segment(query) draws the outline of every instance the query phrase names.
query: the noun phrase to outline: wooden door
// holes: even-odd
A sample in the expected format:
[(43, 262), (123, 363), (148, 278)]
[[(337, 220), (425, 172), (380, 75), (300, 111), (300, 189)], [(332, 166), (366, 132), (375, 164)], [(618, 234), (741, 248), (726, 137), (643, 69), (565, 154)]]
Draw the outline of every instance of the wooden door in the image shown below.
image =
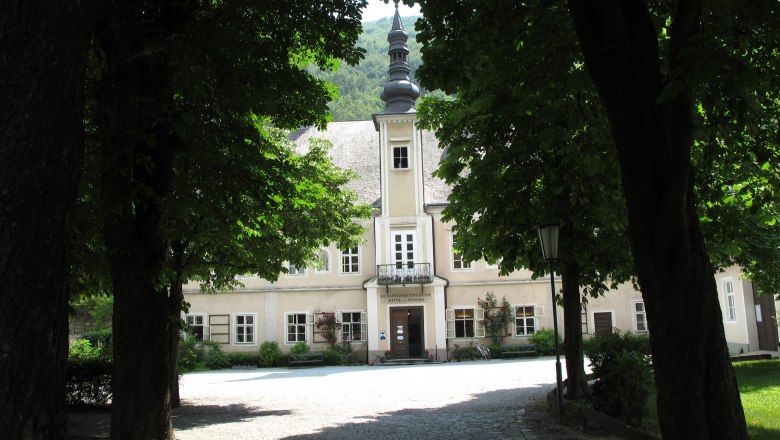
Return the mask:
[(765, 350), (776, 351), (778, 348), (778, 333), (775, 321), (771, 318), (775, 314), (774, 299), (774, 295), (758, 295), (754, 294), (754, 304), (756, 317), (757, 333), (759, 346), (759, 350)]
[(391, 324), (390, 332), (391, 342), (391, 348), (394, 359), (403, 359), (409, 357), (409, 311), (405, 308), (392, 308), (390, 312), (391, 316), (390, 320)]
[(608, 334), (612, 332), (613, 325), (612, 322), (612, 312), (596, 312), (593, 314), (594, 318), (594, 328), (595, 334), (607, 333)]

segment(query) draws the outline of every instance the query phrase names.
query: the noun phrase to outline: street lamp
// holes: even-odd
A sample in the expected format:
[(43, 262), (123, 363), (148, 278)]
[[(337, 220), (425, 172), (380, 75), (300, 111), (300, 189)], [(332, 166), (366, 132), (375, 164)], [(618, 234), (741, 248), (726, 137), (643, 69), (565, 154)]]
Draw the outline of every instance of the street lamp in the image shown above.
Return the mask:
[(558, 325), (553, 262), (558, 259), (558, 243), (560, 224), (546, 224), (538, 226), (538, 231), (542, 252), (543, 259), (549, 263), (551, 287), (554, 326), (556, 365), (557, 395), (558, 403), (559, 419), (562, 420), (563, 416), (562, 379), (561, 363), (560, 362)]

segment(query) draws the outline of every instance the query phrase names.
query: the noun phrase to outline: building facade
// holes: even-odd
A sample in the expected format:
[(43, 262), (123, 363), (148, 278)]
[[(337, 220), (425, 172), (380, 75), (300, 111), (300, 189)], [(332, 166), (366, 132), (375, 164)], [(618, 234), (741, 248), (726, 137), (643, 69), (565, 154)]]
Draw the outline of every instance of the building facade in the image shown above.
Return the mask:
[[(255, 277), (241, 277), (242, 288), (214, 295), (201, 293), (197, 285), (185, 285), (185, 296), (190, 305), (186, 320), (195, 335), (221, 343), (226, 351), (257, 350), (263, 341), (276, 341), (284, 351), (302, 340), (316, 350), (326, 348), (334, 341), (347, 341), (370, 362), (390, 353), (395, 358), (416, 358), (449, 359), (456, 344), (487, 343), (483, 310), (476, 301), (491, 292), (500, 302), (505, 297), (511, 306), (514, 320), (503, 336), (504, 344), (524, 344), (535, 330), (553, 327), (549, 278), (533, 280), (529, 271), (521, 270), (501, 277), (497, 266), (484, 261), (465, 262), (453, 249), (452, 224), (441, 221), (449, 190), (446, 184), (432, 175), (443, 155), (433, 132), (416, 129), (415, 101), (420, 91), (409, 77), (407, 38), (397, 11), (389, 34), (390, 78), (380, 95), (386, 104), (384, 111), (375, 115), (372, 121), (332, 122), (326, 131), (302, 129), (291, 136), (303, 153), (313, 137), (332, 142), (331, 158), (340, 167), (354, 170), (359, 177), (348, 185), (358, 193), (361, 202), (372, 204), (376, 209), (373, 219), (361, 223), (365, 230), (362, 246), (341, 250), (334, 245), (321, 249), (316, 267), (291, 267), (275, 283)], [(641, 333), (648, 331), (641, 295), (628, 284), (600, 299), (591, 299), (583, 313), (583, 333), (588, 334), (616, 329)], [(758, 349), (757, 319), (749, 320), (753, 306), (752, 285), (741, 278), (737, 268), (718, 275), (726, 326), (730, 347), (736, 352)], [(777, 326), (774, 330), (772, 346), (777, 349)], [(775, 311), (767, 309), (766, 322)], [(336, 320), (336, 329), (326, 323)]]

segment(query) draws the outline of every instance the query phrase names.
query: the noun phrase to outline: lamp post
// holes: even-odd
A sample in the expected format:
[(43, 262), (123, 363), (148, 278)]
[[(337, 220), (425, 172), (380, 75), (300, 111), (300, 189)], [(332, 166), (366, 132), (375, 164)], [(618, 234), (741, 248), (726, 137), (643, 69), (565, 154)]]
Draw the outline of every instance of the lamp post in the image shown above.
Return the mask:
[(559, 419), (562, 420), (563, 416), (562, 383), (562, 374), (558, 341), (559, 341), (558, 325), (556, 301), (553, 262), (558, 259), (558, 244), (560, 224), (546, 224), (538, 226), (538, 231), (542, 252), (543, 259), (549, 263), (554, 327), (556, 364), (557, 396), (558, 403)]

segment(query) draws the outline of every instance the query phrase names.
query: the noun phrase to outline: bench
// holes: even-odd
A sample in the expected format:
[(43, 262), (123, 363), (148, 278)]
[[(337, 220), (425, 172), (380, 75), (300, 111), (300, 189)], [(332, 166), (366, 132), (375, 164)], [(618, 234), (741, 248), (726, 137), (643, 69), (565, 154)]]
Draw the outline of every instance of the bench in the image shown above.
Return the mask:
[(293, 367), (299, 366), (320, 365), (320, 366), (324, 365), (324, 359), (322, 353), (301, 353), (299, 354), (290, 354), (288, 361), (288, 366)]
[(501, 358), (518, 357), (537, 357), (538, 353), (534, 345), (526, 344), (528, 345), (514, 345), (504, 346), (501, 351)]

